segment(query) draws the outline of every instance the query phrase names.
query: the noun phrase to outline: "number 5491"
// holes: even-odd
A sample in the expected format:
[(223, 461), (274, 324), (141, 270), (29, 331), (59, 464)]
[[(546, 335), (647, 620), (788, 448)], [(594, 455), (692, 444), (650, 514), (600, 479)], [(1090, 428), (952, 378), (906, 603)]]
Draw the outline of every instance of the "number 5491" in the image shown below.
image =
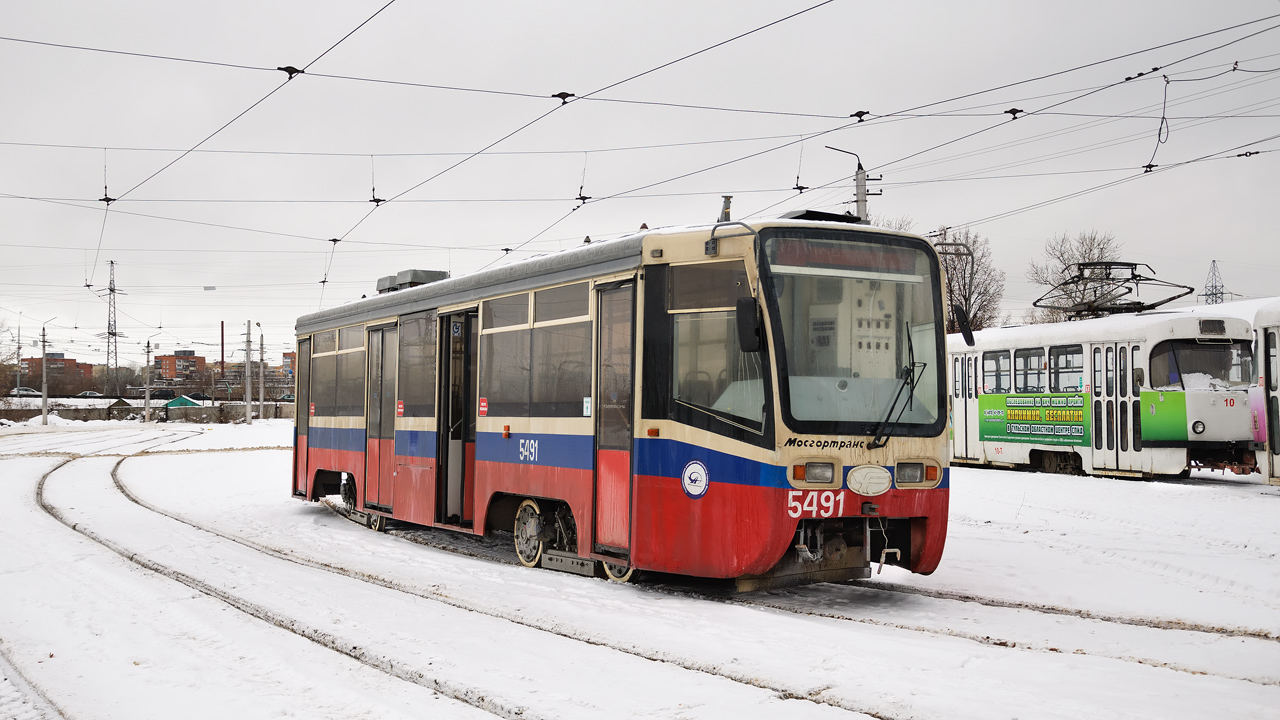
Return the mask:
[(806, 515), (810, 517), (822, 517), (843, 516), (845, 492), (792, 490), (788, 492), (788, 515), (793, 518), (799, 518)]

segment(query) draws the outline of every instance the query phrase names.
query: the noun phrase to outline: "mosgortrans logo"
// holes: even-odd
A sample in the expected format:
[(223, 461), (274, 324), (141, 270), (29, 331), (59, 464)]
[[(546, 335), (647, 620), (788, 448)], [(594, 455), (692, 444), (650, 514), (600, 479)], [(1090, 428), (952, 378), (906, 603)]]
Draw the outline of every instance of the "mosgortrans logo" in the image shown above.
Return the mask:
[(784, 447), (791, 447), (824, 450), (836, 450), (866, 448), (866, 440), (824, 440), (802, 439), (791, 437), (784, 443)]

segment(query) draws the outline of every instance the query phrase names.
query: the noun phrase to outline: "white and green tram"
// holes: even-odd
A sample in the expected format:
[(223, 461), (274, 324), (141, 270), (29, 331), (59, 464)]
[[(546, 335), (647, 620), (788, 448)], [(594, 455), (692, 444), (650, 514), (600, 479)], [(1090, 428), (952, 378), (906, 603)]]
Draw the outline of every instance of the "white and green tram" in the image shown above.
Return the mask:
[(1258, 386), (1252, 391), (1254, 395), (1254, 413), (1257, 430), (1263, 437), (1266, 449), (1259, 459), (1259, 468), (1271, 485), (1280, 485), (1280, 301), (1259, 309), (1255, 315), (1254, 326), (1257, 334), (1256, 343), (1260, 357), (1261, 367)]
[(1154, 312), (1060, 323), (990, 329), (975, 333), (972, 348), (957, 336), (948, 336), (948, 367), (953, 428), (951, 445), (953, 462), (1004, 467), (1029, 467), (1055, 472), (1126, 476), (1185, 475), (1193, 468), (1225, 468), (1251, 473), (1256, 464), (1249, 391), (1255, 377), (1250, 323), (1238, 318)]

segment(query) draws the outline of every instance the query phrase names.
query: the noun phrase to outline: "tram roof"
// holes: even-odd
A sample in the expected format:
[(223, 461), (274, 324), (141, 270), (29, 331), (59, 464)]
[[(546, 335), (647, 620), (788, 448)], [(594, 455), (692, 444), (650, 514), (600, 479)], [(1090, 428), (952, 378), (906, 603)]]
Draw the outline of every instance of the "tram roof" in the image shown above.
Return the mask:
[[(1152, 343), (1167, 339), (1182, 338), (1247, 339), (1251, 338), (1249, 322), (1230, 314), (1190, 313), (1156, 310), (1147, 312), (1075, 321), (995, 328), (974, 332), (975, 345), (970, 349), (958, 334), (947, 335), (948, 352), (973, 352), (988, 350), (1112, 341), (1143, 341)], [(1200, 332), (1200, 320), (1220, 319), (1225, 321), (1226, 335), (1205, 335)]]
[(1261, 323), (1266, 319), (1274, 320), (1280, 317), (1280, 297), (1266, 297), (1209, 305), (1197, 305), (1173, 309), (1173, 311), (1199, 315), (1217, 315), (1241, 318), (1252, 324)]
[(756, 221), (659, 228), (615, 239), (598, 241), (569, 250), (538, 256), (492, 269), (383, 294), (301, 316), (296, 322), (296, 333), (305, 334), (445, 306), (462, 304), (495, 296), (526, 291), (640, 268), (643, 261), (643, 246), (647, 237), (672, 235), (708, 235), (717, 227), (723, 228), (724, 235), (731, 235), (734, 227), (748, 226), (755, 232), (767, 227), (806, 227), (847, 230), (919, 238), (914, 235), (868, 225), (826, 221), (779, 218)]

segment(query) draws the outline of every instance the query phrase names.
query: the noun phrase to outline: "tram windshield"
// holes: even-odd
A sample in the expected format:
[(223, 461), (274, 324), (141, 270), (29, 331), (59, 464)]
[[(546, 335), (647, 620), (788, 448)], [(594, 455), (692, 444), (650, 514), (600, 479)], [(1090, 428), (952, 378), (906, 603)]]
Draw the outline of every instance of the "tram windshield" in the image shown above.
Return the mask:
[(936, 266), (927, 252), (900, 240), (859, 241), (852, 233), (803, 230), (782, 230), (770, 232), (764, 247), (780, 324), (778, 336), (785, 363), (786, 402), (790, 419), (802, 423), (822, 423), (805, 428), (814, 432), (867, 433), (866, 424), (897, 423), (897, 433), (910, 432), (905, 426), (931, 426), (940, 422), (939, 395), (941, 371), (938, 322), (941, 311)]
[(1172, 340), (1159, 343), (1153, 349), (1150, 356), (1151, 387), (1158, 391), (1193, 390), (1242, 390), (1251, 386), (1254, 376), (1251, 344), (1244, 339), (1228, 343), (1200, 343), (1194, 340)]

